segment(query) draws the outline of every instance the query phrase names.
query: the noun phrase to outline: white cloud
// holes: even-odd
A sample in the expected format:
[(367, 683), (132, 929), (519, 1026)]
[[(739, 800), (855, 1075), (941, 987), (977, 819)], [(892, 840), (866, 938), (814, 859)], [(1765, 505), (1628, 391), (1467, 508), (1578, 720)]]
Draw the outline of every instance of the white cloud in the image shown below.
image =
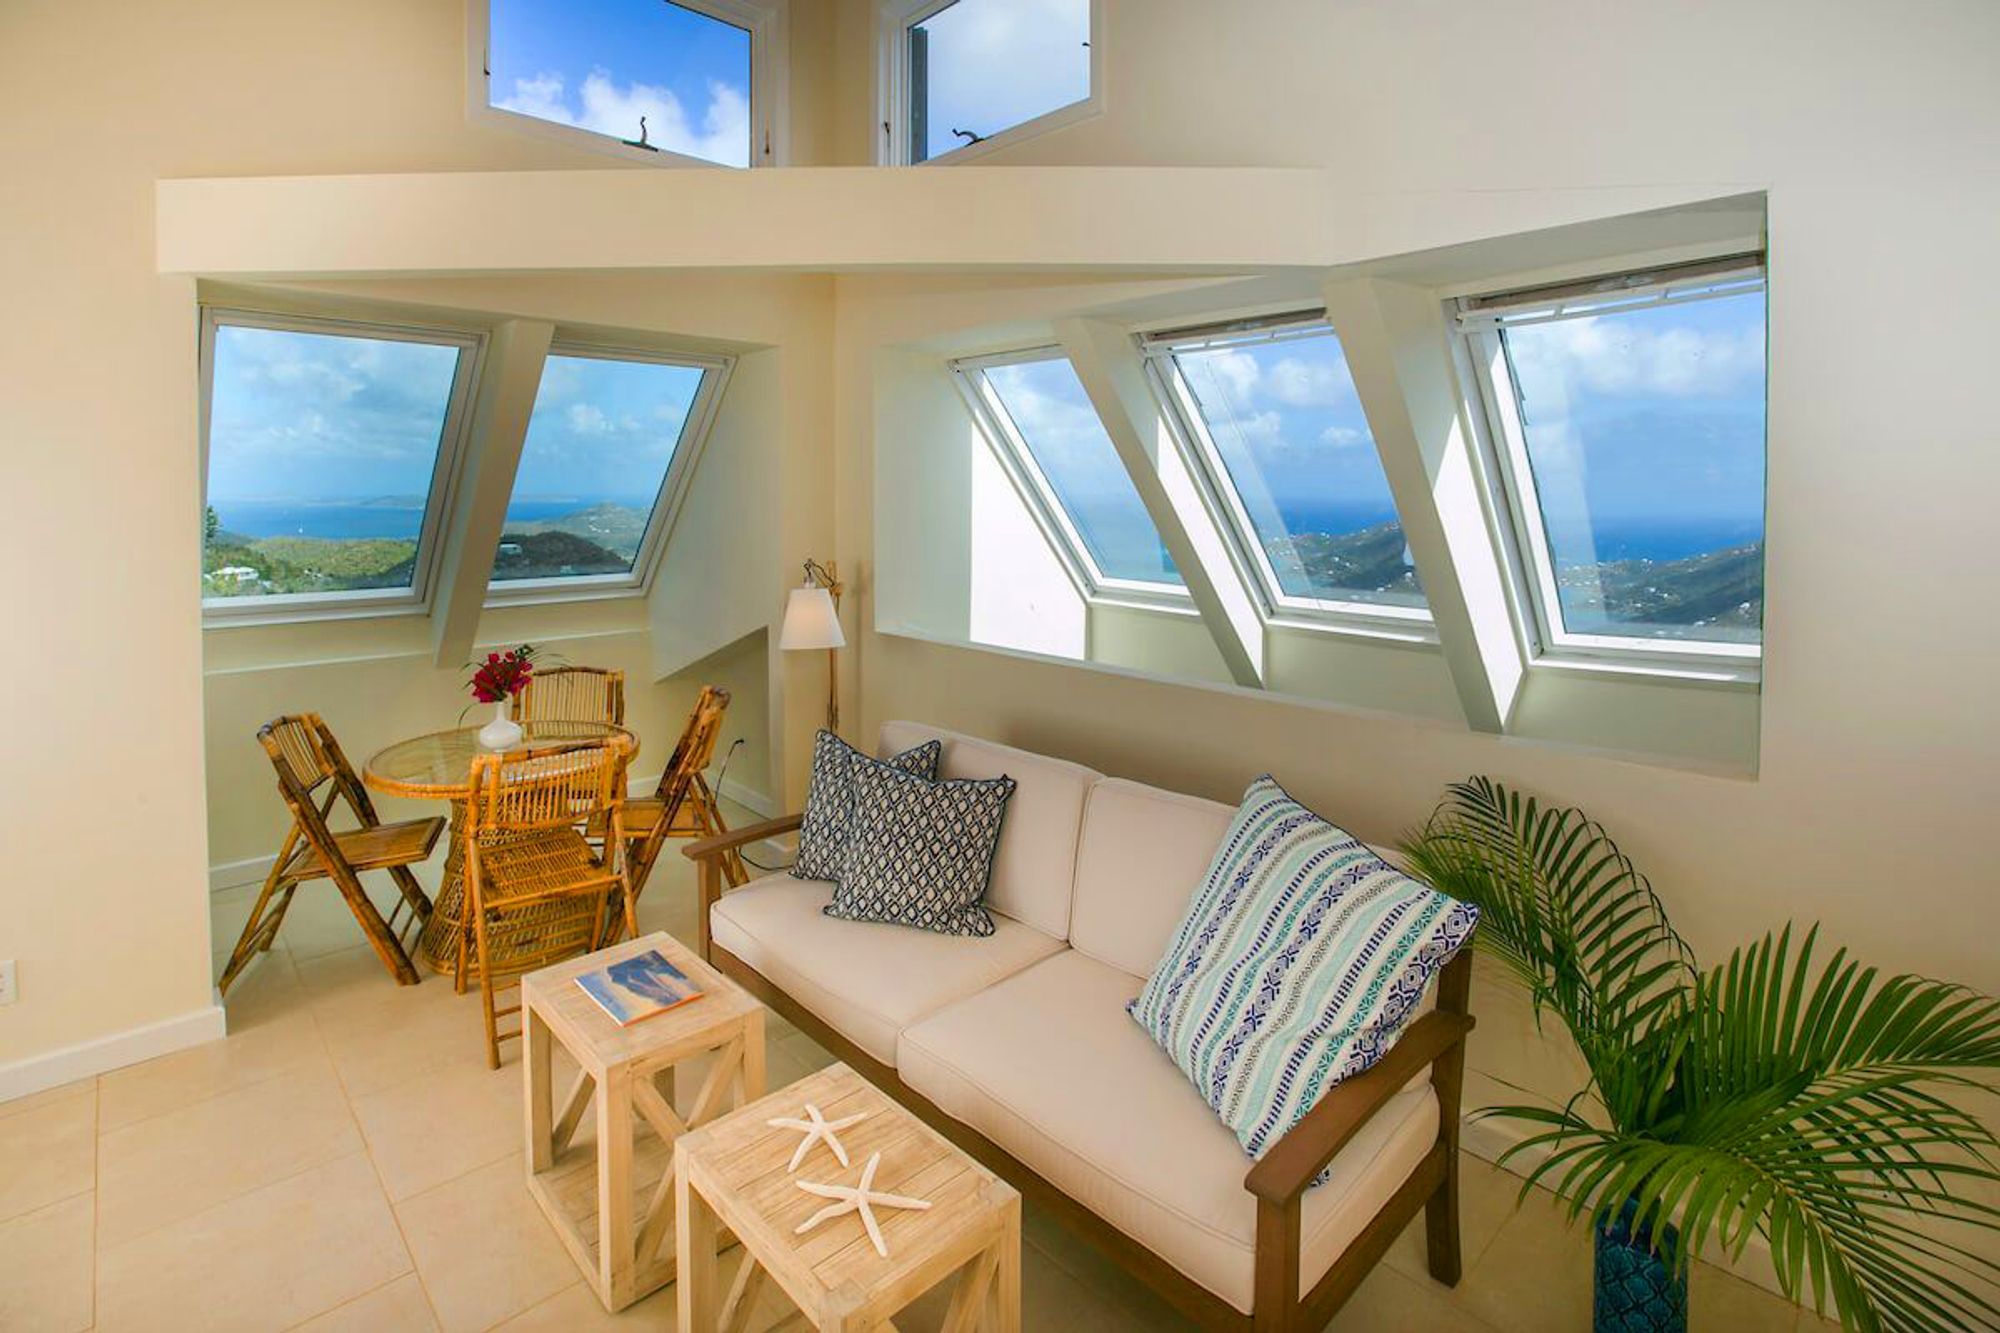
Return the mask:
[(1369, 437), (1365, 431), (1351, 427), (1336, 425), (1330, 425), (1321, 432), (1319, 438), (1321, 442), (1335, 449), (1345, 449), (1359, 447), (1369, 442)]
[(1245, 441), (1262, 443), (1280, 440), (1283, 436), (1285, 420), (1279, 412), (1271, 409), (1237, 418), (1234, 423), (1239, 434)]
[(1762, 373), (1765, 349), (1762, 324), (1727, 332), (1706, 332), (1686, 327), (1638, 328), (1625, 321), (1594, 316), (1560, 321), (1516, 331), (1509, 343), (1526, 376), (1536, 371), (1572, 374), (1583, 386), (1604, 393), (1651, 393), (1683, 397), (1730, 392), (1750, 376)]
[(566, 419), (571, 430), (579, 434), (605, 434), (613, 429), (612, 424), (600, 408), (591, 403), (579, 402), (569, 406), (566, 413)]
[(494, 103), (500, 108), (626, 140), (639, 140), (644, 117), (646, 142), (659, 149), (731, 165), (749, 165), (749, 103), (746, 91), (713, 79), (707, 83), (708, 103), (700, 112), (698, 125), (673, 92), (666, 88), (637, 82), (621, 85), (603, 70), (594, 70), (583, 80), (578, 102), (572, 105), (563, 75), (545, 72), (530, 78), (516, 78), (512, 95)]
[(1209, 377), (1224, 394), (1235, 401), (1246, 401), (1256, 392), (1262, 375), (1261, 367), (1255, 358), (1239, 350), (1221, 350), (1201, 354), (1193, 358), (1189, 364), (1193, 378)]
[(1285, 405), (1299, 407), (1328, 407), (1340, 405), (1352, 398), (1354, 392), (1351, 378), (1343, 361), (1332, 359), (1310, 361), (1287, 356), (1272, 365), (1265, 382), (1265, 391), (1271, 398)]
[(961, 128), (987, 136), (1088, 95), (1089, 0), (989, 0), (985, 3), (951, 5), (925, 22), (929, 37), (932, 124), (946, 129)]

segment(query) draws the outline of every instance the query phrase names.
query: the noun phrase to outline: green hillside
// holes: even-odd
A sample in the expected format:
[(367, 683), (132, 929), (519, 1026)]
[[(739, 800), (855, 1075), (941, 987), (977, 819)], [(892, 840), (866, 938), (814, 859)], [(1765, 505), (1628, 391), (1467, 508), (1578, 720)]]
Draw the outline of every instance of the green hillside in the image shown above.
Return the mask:
[(1422, 594), (1415, 571), (1405, 563), (1406, 542), (1399, 523), (1391, 521), (1341, 535), (1313, 532), (1275, 539), (1266, 546), (1284, 592), (1301, 597), (1336, 597), (1363, 592), (1410, 596)]
[(649, 517), (649, 510), (611, 503), (603, 503), (545, 520), (507, 523), (503, 541), (514, 541), (539, 534), (562, 533), (581, 538), (597, 546), (622, 556), (627, 567), (635, 556), (644, 535)]
[[(1636, 559), (1567, 566), (1559, 572), (1567, 624), (1576, 632), (1667, 638), (1681, 637), (1757, 643), (1761, 634), (1763, 594), (1763, 547), (1759, 542), (1671, 561)], [(1404, 537), (1398, 524), (1390, 522), (1347, 534), (1305, 533), (1269, 542), (1267, 549), (1285, 592), (1300, 596), (1420, 592), (1416, 573), (1403, 565)]]
[[(220, 597), (341, 591), (407, 587), (412, 582), (416, 542), (406, 540), (382, 539), (327, 539), (300, 537), (249, 538), (217, 529), (203, 544), (203, 595)], [(222, 574), (224, 569), (255, 571), (250, 575)]]
[(632, 558), (568, 531), (557, 530), (523, 531), (528, 525), (510, 528), (502, 537), (492, 575), (495, 580), (507, 580), (601, 574), (623, 574), (631, 568)]

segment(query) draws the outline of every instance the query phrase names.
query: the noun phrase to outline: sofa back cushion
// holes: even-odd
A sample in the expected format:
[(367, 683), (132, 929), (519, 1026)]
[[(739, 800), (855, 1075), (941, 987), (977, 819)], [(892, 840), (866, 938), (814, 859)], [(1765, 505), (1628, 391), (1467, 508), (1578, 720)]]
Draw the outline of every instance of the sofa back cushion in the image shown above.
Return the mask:
[(1003, 822), (986, 905), (1059, 940), (1068, 939), (1077, 848), (1086, 796), (1102, 776), (1087, 767), (914, 722), (890, 721), (882, 726), (878, 755), (897, 754), (935, 738), (944, 744), (937, 775), (941, 780), (1011, 777), (1017, 783)]
[(1163, 955), (1235, 812), (1231, 806), (1122, 779), (1107, 778), (1093, 786), (1086, 806), (1077, 862), (1074, 900), (1068, 934), (1073, 949), (1137, 977), (1147, 977)]

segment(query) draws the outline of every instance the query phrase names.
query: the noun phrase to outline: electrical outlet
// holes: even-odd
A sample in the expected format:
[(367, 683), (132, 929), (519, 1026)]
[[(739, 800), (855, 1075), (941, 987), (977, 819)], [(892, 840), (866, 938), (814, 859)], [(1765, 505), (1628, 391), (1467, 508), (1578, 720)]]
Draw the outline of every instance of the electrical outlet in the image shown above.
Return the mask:
[(13, 1004), (17, 1000), (16, 967), (15, 959), (0, 960), (0, 1006)]

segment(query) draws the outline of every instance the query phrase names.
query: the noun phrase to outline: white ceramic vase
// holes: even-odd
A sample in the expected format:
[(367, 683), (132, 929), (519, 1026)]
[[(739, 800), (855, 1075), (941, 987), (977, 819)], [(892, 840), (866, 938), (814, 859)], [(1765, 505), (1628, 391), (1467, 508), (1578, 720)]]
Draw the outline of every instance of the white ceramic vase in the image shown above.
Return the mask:
[(505, 751), (519, 746), (524, 736), (522, 727), (509, 716), (511, 700), (503, 699), (495, 703), (494, 719), (479, 730), (478, 741), (482, 748), (493, 751)]

